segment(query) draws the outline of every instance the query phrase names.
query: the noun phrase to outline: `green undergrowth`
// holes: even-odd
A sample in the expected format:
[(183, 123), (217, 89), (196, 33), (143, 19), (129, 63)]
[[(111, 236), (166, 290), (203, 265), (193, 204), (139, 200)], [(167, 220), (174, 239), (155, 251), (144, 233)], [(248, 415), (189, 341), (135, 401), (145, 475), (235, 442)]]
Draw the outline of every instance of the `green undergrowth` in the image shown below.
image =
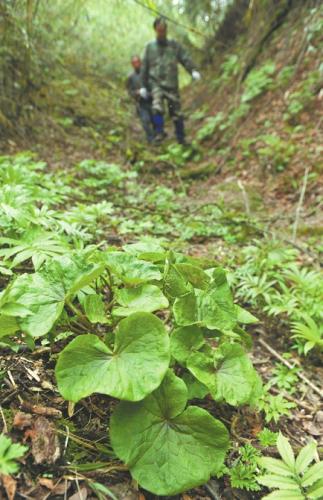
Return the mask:
[[(261, 235), (261, 225), (221, 205), (209, 204), (193, 207), (187, 197), (187, 187), (182, 182), (176, 190), (164, 184), (155, 185), (141, 181), (137, 168), (124, 169), (117, 164), (94, 160), (84, 160), (68, 171), (52, 171), (28, 152), (17, 157), (0, 157), (0, 346), (14, 350), (44, 346), (55, 347), (54, 361), (57, 387), (63, 398), (73, 404), (96, 393), (117, 400), (106, 416), (105, 427), (109, 426), (109, 444), (92, 448), (102, 460), (119, 458), (142, 487), (158, 495), (173, 495), (207, 482), (211, 476), (228, 475), (233, 486), (256, 491), (259, 487), (255, 481), (255, 452), (250, 448), (240, 449), (234, 461), (228, 455), (230, 438), (226, 422), (221, 420), (221, 408), (250, 407), (250, 411), (261, 415), (271, 425), (289, 414), (294, 405), (282, 397), (269, 394), (271, 385), (264, 385), (248, 356), (252, 346), (251, 325), (258, 322), (257, 312), (288, 319), (293, 328), (293, 341), (301, 355), (321, 347), (320, 332), (313, 332), (313, 322), (319, 330), (320, 311), (318, 302), (321, 291), (318, 272), (308, 269), (299, 262), (299, 254), (274, 242), (259, 241), (245, 247), (246, 227)], [(229, 248), (240, 247), (233, 259), (211, 256), (203, 258), (188, 256), (185, 250), (188, 244), (201, 237), (220, 241)], [(95, 454), (84, 454), (74, 439), (75, 427), (69, 428), (73, 445), (68, 452), (77, 471), (95, 470)], [(277, 387), (295, 384), (276, 368), (272, 384)], [(263, 441), (274, 439), (267, 431)]]

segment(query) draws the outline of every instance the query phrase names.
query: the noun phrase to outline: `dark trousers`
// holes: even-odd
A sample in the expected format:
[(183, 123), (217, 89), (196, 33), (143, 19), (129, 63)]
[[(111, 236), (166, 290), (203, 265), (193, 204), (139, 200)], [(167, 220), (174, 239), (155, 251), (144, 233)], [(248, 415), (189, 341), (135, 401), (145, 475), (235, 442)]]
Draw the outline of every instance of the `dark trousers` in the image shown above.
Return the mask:
[(142, 101), (142, 102), (137, 103), (137, 113), (140, 119), (141, 123), (146, 135), (147, 140), (149, 143), (153, 141), (154, 137), (154, 130), (152, 118), (152, 114), (151, 103), (146, 101)]

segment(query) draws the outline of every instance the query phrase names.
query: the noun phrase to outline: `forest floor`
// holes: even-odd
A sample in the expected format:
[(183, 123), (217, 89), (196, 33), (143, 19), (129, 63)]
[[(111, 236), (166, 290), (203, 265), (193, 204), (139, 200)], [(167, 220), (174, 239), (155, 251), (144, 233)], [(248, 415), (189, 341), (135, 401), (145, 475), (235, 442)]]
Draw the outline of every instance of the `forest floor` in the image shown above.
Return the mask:
[[(141, 143), (142, 137), (139, 125), (135, 123), (126, 133), (120, 124), (112, 135), (96, 134), (95, 129), (72, 127), (63, 135), (53, 131), (34, 146), (20, 144), (10, 141), (6, 153), (14, 154), (24, 149), (36, 152), (38, 158), (47, 162), (47, 170), (67, 173), (83, 160), (90, 159), (121, 165), (125, 172), (137, 174), (135, 192), (126, 187), (115, 195), (95, 187), (89, 189), (92, 202), (111, 201), (119, 207), (118, 226), (100, 225), (100, 240), (119, 246), (149, 235), (159, 238), (164, 236), (172, 246), (192, 255), (215, 260), (232, 269), (241, 264), (241, 252), (255, 241), (275, 241), (284, 248), (295, 249), (297, 262), (314, 269), (318, 269), (318, 256), (304, 235), (292, 242), (292, 228), (300, 195), (299, 191), (286, 192), (286, 177), (278, 179), (284, 174), (267, 174), (265, 182), (255, 174), (255, 170), (244, 167), (238, 171), (224, 166), (215, 173), (192, 178), (181, 175), (182, 169), (190, 169), (190, 162), (178, 167), (165, 144), (162, 148), (147, 148)], [(121, 465), (113, 459), (109, 459), (99, 445), (106, 442), (106, 422), (114, 401), (104, 396), (95, 396), (80, 402), (72, 412), (56, 391), (54, 373), (55, 348), (51, 354), (49, 346), (42, 346), (33, 351), (16, 354), (8, 352), (1, 358), (1, 371), (6, 374), (1, 396), (2, 419), (6, 430), (32, 444), (31, 454), (27, 458), (18, 481), (16, 497), (30, 499), (64, 498), (85, 500), (93, 497), (93, 484), (102, 483), (119, 499), (156, 498), (137, 488)], [(313, 355), (305, 359), (286, 346), (291, 345), (290, 334), (285, 318), (274, 318), (262, 313), (258, 307), (252, 307), (253, 311), (260, 316), (261, 322), (251, 329), (254, 341), (252, 360), (265, 381), (270, 379), (276, 363), (281, 366), (287, 359), (278, 357), (292, 351), (289, 363), (314, 384), (314, 389), (304, 379), (292, 380), (294, 391), (290, 392), (275, 387), (272, 393), (283, 393), (295, 406), (289, 416), (281, 417), (279, 427), (290, 439), (295, 448), (301, 448), (311, 435), (323, 447), (323, 413), (320, 399), (317, 390), (323, 375), (323, 369), (317, 356)], [(208, 409), (227, 423), (236, 447), (230, 454), (234, 458), (238, 446), (247, 443), (255, 444), (257, 434), (265, 424), (261, 415), (242, 408), (237, 413), (224, 404), (217, 408), (211, 400), (205, 404)], [(223, 479), (210, 481), (206, 486), (182, 495), (183, 500), (203, 498), (252, 499), (261, 497), (259, 493), (233, 488)], [(312, 227), (317, 217), (316, 202), (319, 191), (315, 182), (308, 185), (301, 215), (301, 227)], [(75, 471), (71, 465), (76, 462), (88, 465)], [(194, 123), (188, 120), (187, 127), (189, 132)], [(271, 424), (271, 430), (278, 429), (277, 424)], [(54, 456), (59, 456), (58, 460), (51, 464)], [(6, 491), (15, 485), (7, 484)], [(273, 447), (270, 452), (275, 455)]]

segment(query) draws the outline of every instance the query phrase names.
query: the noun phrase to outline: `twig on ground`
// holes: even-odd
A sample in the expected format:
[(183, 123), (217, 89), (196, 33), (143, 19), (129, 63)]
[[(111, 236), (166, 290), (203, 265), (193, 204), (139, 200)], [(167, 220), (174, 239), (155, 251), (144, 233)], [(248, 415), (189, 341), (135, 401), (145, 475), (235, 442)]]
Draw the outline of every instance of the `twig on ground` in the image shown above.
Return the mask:
[(275, 388), (276, 387), (271, 387), (270, 390), (276, 394), (282, 394), (284, 398), (290, 401), (307, 410), (312, 412), (313, 413), (315, 412), (317, 408), (309, 405), (290, 395), (285, 392), (282, 392), (282, 391)]
[(16, 389), (18, 388), (16, 384), (14, 379), (10, 370), (8, 370), (7, 372), (11, 385), (12, 383), (12, 388)]
[(210, 480), (209, 482), (205, 484), (205, 487), (210, 494), (213, 499), (216, 500), (220, 500), (221, 498), (219, 491), (218, 483), (214, 480)]
[[(276, 351), (270, 346), (261, 338), (257, 339), (261, 345), (267, 349), (272, 355), (278, 359), (286, 366), (290, 369), (294, 367)], [(297, 372), (297, 376), (300, 378), (308, 385), (317, 393), (322, 397), (323, 397), (323, 391), (312, 382), (301, 372)]]
[(9, 393), (2, 401), (1, 399), (1, 404), (3, 404), (12, 398), (18, 391), (18, 389), (13, 390), (11, 393)]
[(302, 208), (305, 195), (310, 167), (306, 166), (304, 175), (302, 187), (298, 204), (296, 210), (295, 217), (295, 221), (293, 226), (292, 239), (293, 243), (295, 243), (296, 239), (300, 216)]
[(69, 437), (70, 431), (68, 426), (65, 426), (66, 430), (66, 436), (64, 444), (64, 449), (62, 455), (64, 456), (66, 453), (69, 440)]
[(55, 408), (41, 406), (37, 405), (33, 405), (32, 403), (25, 401), (24, 400), (21, 404), (22, 408), (29, 411), (34, 414), (45, 416), (60, 418), (62, 418), (62, 412), (59, 410)]
[(3, 432), (6, 433), (8, 432), (8, 429), (5, 417), (1, 406), (0, 407), (0, 411), (3, 422)]

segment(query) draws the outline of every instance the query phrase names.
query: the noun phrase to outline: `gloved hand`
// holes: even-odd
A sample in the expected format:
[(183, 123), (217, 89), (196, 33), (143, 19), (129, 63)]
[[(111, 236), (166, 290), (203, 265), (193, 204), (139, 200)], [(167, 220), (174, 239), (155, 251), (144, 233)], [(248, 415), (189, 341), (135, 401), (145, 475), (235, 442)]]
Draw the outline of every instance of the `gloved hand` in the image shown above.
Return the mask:
[(139, 96), (144, 99), (148, 99), (149, 95), (148, 96), (148, 92), (146, 88), (143, 87), (139, 89)]
[(200, 81), (202, 77), (201, 78), (201, 74), (196, 70), (193, 70), (192, 73), (192, 79), (196, 81)]

